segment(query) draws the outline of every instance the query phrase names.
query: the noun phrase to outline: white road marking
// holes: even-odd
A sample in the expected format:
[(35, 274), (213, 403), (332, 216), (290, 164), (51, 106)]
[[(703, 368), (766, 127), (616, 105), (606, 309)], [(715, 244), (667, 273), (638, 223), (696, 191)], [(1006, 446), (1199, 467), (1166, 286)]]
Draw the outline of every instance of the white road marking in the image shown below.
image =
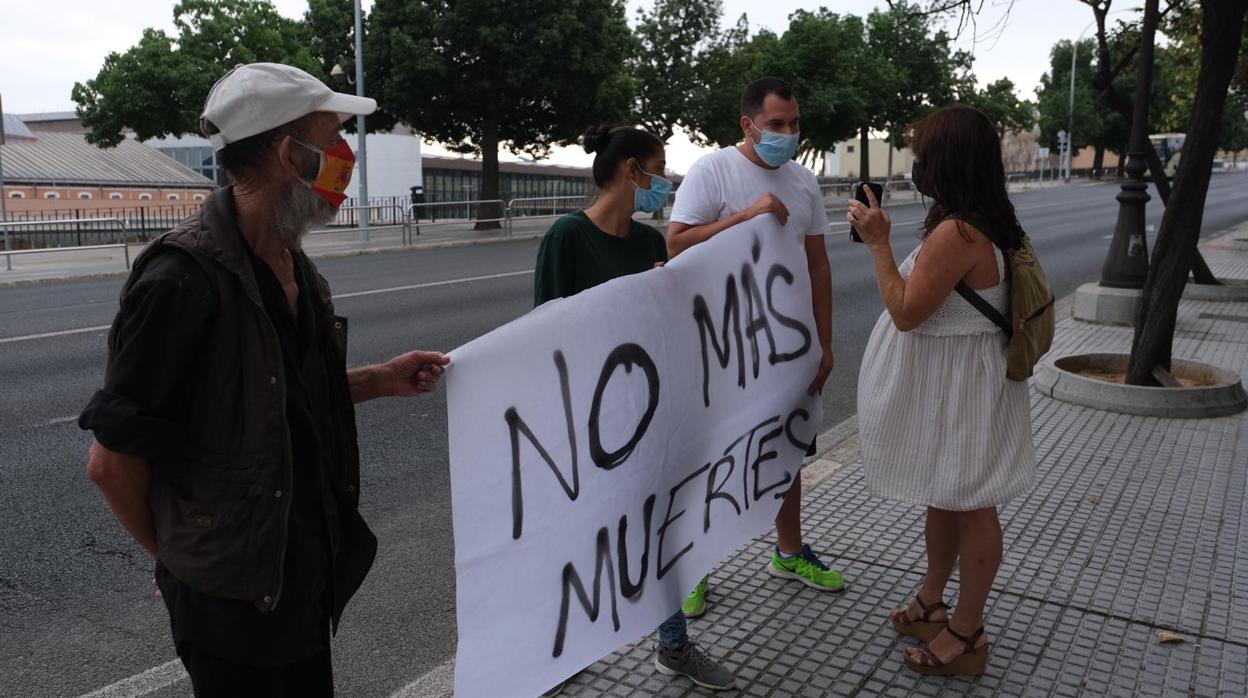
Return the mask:
[(78, 698), (139, 698), (180, 682), (188, 678), (180, 659), (175, 659), (133, 676), (126, 678), (87, 694), (84, 694)]
[(0, 338), (0, 344), (12, 343), (31, 340), (102, 331), (110, 329), (110, 325), (83, 328), (50, 332), (19, 336)]
[(453, 695), (454, 679), (454, 658), (452, 658), (395, 692), (389, 698), (448, 698)]
[[(339, 299), (359, 297), (444, 286), (471, 282), (504, 278), (532, 274), (535, 270), (523, 270), (440, 281), (340, 294), (334, 296), (335, 300)], [(91, 327), (0, 338), (0, 344), (10, 343), (109, 330), (111, 325), (104, 325)]]
[(340, 299), (375, 295), (450, 285), (470, 282), (503, 278), (532, 274), (535, 270), (524, 270), (456, 279), (418, 284), (340, 294), (333, 295), (334, 300)]
[(48, 426), (72, 422), (76, 421), (79, 417), (75, 415), (73, 416), (69, 416), (56, 418), (49, 420), (45, 424), (45, 426)]

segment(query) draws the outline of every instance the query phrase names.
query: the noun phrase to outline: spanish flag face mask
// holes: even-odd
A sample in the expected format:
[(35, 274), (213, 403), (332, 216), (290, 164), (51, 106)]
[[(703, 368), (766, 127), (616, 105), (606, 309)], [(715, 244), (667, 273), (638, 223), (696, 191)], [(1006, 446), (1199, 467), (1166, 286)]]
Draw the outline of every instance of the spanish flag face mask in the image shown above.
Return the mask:
[(347, 198), (345, 193), (352, 177), (356, 160), (356, 156), (346, 141), (342, 140), (330, 148), (323, 150), (297, 139), (291, 138), (294, 142), (320, 156), (320, 164), (316, 177), (309, 182), (304, 180), (314, 192), (323, 198), (336, 208), (340, 207), (343, 201)]

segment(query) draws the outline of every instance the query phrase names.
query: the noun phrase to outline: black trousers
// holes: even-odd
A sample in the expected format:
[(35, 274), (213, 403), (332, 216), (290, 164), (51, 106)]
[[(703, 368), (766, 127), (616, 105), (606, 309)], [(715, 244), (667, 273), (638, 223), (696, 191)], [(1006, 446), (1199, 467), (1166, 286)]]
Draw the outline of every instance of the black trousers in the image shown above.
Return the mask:
[(190, 676), (195, 698), (331, 698), (334, 694), (331, 654), (328, 650), (283, 667), (273, 668), (259, 668), (235, 664), (203, 650), (187, 642), (177, 645), (177, 653)]

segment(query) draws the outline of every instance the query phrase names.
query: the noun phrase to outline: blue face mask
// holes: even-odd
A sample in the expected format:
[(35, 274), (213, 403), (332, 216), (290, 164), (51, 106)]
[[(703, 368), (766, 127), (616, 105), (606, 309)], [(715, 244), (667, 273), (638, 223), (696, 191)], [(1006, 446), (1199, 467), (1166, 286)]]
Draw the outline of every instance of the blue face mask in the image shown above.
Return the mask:
[(788, 135), (759, 129), (751, 120), (750, 125), (762, 134), (761, 140), (753, 144), (755, 151), (767, 165), (777, 168), (792, 160), (797, 151), (801, 133)]
[(662, 177), (645, 172), (638, 167), (639, 171), (651, 177), (649, 189), (643, 189), (635, 184), (635, 210), (648, 213), (656, 212), (664, 206), (673, 187), (672, 182)]

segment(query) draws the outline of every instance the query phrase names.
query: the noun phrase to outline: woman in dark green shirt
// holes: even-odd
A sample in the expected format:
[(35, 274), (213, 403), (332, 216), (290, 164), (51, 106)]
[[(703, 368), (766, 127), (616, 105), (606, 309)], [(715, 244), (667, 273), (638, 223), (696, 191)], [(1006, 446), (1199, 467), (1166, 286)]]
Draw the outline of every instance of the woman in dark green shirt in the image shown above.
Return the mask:
[[(584, 151), (595, 154), (592, 171), (599, 193), (591, 207), (559, 218), (546, 233), (539, 248), (535, 273), (535, 305), (572, 295), (618, 277), (646, 271), (667, 261), (665, 237), (656, 229), (633, 219), (635, 212), (653, 213), (665, 205), (673, 184), (662, 176), (667, 164), (663, 142), (651, 133), (630, 127), (611, 128), (600, 126), (588, 129), (583, 138)], [(679, 609), (660, 626), (655, 666), (662, 674), (687, 676), (700, 686), (722, 691), (734, 687), (735, 676), (688, 639), (686, 617)], [(558, 693), (559, 686), (545, 695)]]
[(635, 211), (654, 212), (664, 205), (672, 188), (671, 182), (662, 177), (666, 164), (663, 143), (656, 137), (640, 129), (593, 127), (583, 137), (585, 152), (596, 153), (592, 173), (600, 192), (594, 203), (587, 209), (560, 217), (546, 233), (539, 249), (535, 273), (535, 306), (556, 298), (570, 296), (614, 278), (648, 270), (667, 260), (665, 239), (658, 230), (632, 218)]

